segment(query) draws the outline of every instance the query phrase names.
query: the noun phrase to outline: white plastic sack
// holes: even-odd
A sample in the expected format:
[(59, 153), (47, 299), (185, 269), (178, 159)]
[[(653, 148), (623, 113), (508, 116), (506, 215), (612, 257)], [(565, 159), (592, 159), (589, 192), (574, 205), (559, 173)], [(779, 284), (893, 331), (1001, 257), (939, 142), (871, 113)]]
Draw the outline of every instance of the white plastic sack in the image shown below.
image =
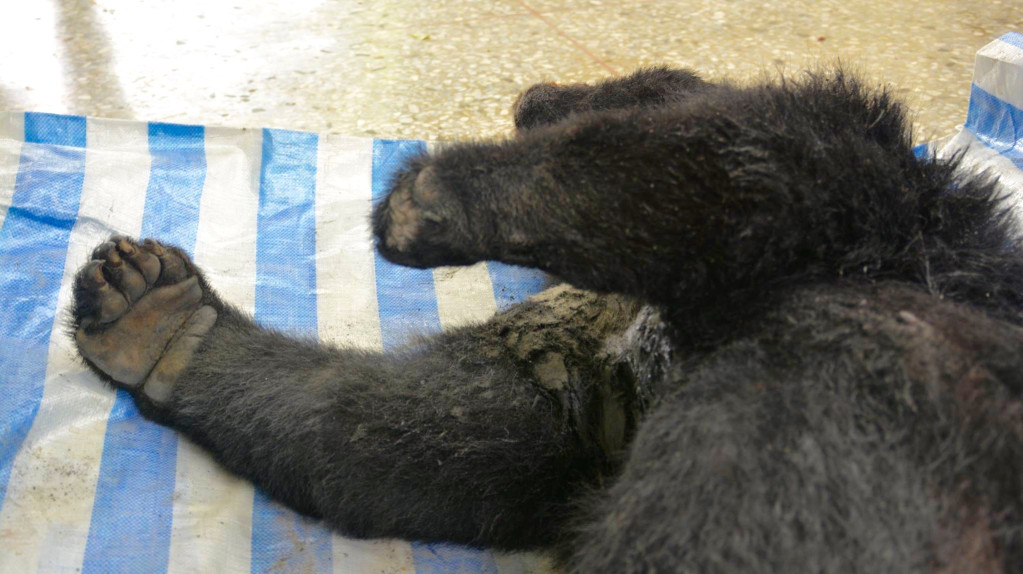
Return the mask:
[[(371, 203), (400, 159), (424, 146), (423, 142), (358, 139), (276, 130), (241, 130), (100, 120), (43, 114), (0, 113), (0, 504), (0, 572), (199, 572), (525, 572), (546, 570), (550, 565), (533, 555), (507, 556), (449, 546), (344, 539), (280, 506), (218, 467), (204, 452), (171, 431), (141, 419), (127, 395), (109, 390), (79, 364), (63, 328), (72, 275), (96, 243), (115, 233), (158, 238), (183, 246), (207, 272), (212, 284), (228, 300), (254, 313), (260, 322), (337, 342), (373, 348), (394, 348), (412, 331), (430, 332), (488, 316), (541, 288), (536, 273), (502, 265), (418, 271), (395, 267), (373, 254), (367, 222)], [(943, 156), (965, 149), (967, 165), (996, 172), (1013, 194), (1023, 190), (1023, 34), (1008, 34), (979, 52), (966, 128), (944, 145), (923, 149)]]
[(960, 132), (944, 142), (931, 146), (939, 157), (949, 157), (956, 153), (964, 153), (963, 162), (965, 168), (981, 171), (986, 170), (998, 177), (1023, 221), (1019, 199), (1023, 197), (1023, 33), (1008, 33), (981, 49), (977, 55), (966, 122)]

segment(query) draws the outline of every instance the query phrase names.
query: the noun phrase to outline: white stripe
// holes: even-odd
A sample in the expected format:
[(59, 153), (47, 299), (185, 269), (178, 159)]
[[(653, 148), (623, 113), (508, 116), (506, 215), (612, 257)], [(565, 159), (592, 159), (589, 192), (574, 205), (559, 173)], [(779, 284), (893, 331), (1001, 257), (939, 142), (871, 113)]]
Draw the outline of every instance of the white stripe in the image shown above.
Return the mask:
[(490, 277), (485, 263), (482, 262), (470, 267), (447, 267), (435, 268), (433, 272), (439, 317), (445, 330), (464, 325), (486, 321), (497, 312), (497, 306)]
[(962, 168), (970, 171), (979, 172), (986, 171), (992, 175), (997, 175), (1000, 183), (1007, 195), (1009, 204), (1015, 213), (1019, 228), (1023, 231), (1023, 174), (1012, 161), (982, 143), (968, 129), (963, 129), (950, 140), (937, 154), (939, 158), (947, 158), (960, 151), (967, 150), (962, 160)]
[(259, 201), (262, 146), (262, 131), (215, 128), (207, 128), (205, 139), (207, 167), (203, 193), (200, 199), (199, 218), (195, 251), (195, 259), (219, 293), (229, 302), (250, 313), (254, 311), (256, 274), (256, 241)]
[(1017, 47), (999, 40), (995, 40), (980, 50), (976, 56), (973, 82), (980, 88), (1001, 100), (1023, 110), (1023, 50)]
[(397, 540), (359, 540), (343, 538), (335, 534), (333, 538), (333, 574), (355, 574), (374, 573), (385, 574), (414, 573), (415, 569), (412, 549), (409, 543)]
[(318, 328), (321, 340), (344, 346), (355, 346), (373, 349), (382, 349), (382, 341), (376, 291), (375, 264), (369, 221), (371, 206), (373, 140), (364, 138), (352, 138), (324, 135), (319, 142), (316, 197), (317, 293)]
[(24, 116), (20, 113), (0, 113), (0, 227), (1, 229), (13, 196), (24, 134)]
[[(203, 270), (210, 283), (226, 301), (252, 314), (254, 308), (256, 273), (256, 243), (262, 134), (261, 130), (234, 130), (207, 128), (205, 132), (206, 176), (200, 202), (194, 261)], [(251, 483), (230, 473), (212, 459), (208, 453), (182, 436), (178, 446), (168, 573), (246, 572), (250, 570), (253, 491)]]
[[(372, 162), (373, 140), (324, 135), (319, 140), (316, 192), (317, 298), (318, 332), (321, 340), (343, 346), (379, 350), (383, 347), (376, 291), (375, 262), (369, 224), (372, 190)], [(397, 540), (355, 540), (332, 534), (332, 555), (333, 571), (338, 574), (373, 572), (387, 573), (414, 572), (413, 554), (409, 542)]]
[(0, 137), (5, 138), (23, 141), (24, 137), (24, 114), (21, 112), (14, 112), (0, 111)]
[(509, 554), (494, 552), (493, 555), (500, 574), (555, 574), (559, 571), (554, 567), (553, 559), (549, 556), (536, 553), (519, 553)]
[(88, 120), (84, 181), (78, 218), (71, 232), (61, 288), (58, 295), (58, 310), (50, 342), (45, 384), (40, 408), (29, 433), (14, 461), (5, 503), (0, 514), (0, 531), (5, 535), (4, 545), (19, 551), (0, 554), (0, 572), (61, 571), (73, 572), (80, 567), (85, 550), (108, 415), (115, 399), (113, 391), (83, 367), (64, 328), (74, 273), (88, 258), (95, 245), (113, 233), (137, 235), (140, 230), (151, 161), (148, 152), (147, 124)]

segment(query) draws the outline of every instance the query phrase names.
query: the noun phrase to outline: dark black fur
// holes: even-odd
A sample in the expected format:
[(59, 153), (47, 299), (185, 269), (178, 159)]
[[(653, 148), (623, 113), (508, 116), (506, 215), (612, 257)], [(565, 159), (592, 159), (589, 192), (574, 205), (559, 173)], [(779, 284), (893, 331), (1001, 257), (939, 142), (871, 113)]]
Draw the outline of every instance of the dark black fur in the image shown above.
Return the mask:
[(592, 87), (544, 85), (528, 90), (516, 104), (517, 137), (502, 142), (458, 144), (411, 161), (373, 217), (379, 250), (391, 260), (420, 267), (491, 259), (538, 267), (584, 289), (627, 296), (591, 294), (562, 287), (482, 325), (439, 336), (390, 355), (327, 348), (260, 329), (203, 287), (220, 317), (167, 404), (144, 404), (145, 411), (195, 438), (227, 465), (286, 502), (352, 535), (444, 540), (511, 549), (559, 545), (569, 567), (577, 572), (1023, 572), (1023, 419), (1023, 330), (1019, 329), (1023, 271), (1019, 240), (992, 181), (957, 172), (955, 163), (915, 159), (904, 110), (884, 89), (870, 89), (839, 71), (745, 88), (707, 84), (688, 72), (654, 69)]

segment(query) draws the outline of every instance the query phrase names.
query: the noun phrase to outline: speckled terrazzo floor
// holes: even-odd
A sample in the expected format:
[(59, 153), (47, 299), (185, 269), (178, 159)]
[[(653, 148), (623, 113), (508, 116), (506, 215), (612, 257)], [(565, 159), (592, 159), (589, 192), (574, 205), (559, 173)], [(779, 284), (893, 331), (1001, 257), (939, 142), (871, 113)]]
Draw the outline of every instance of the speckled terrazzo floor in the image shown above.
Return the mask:
[(256, 2), (213, 0), (0, 0), (0, 109), (64, 112), (96, 116), (240, 126), (269, 126), (383, 137), (454, 139), (507, 133), (509, 106), (518, 91), (539, 80), (586, 81), (621, 73), (644, 64), (665, 63), (696, 68), (707, 76), (746, 79), (764, 69), (793, 71), (808, 64), (839, 58), (873, 77), (896, 85), (915, 111), (917, 136), (926, 139), (950, 133), (964, 117), (974, 51), (1007, 30), (1023, 31), (1023, 0), (789, 0), (766, 3), (747, 0), (437, 0), (426, 2), (391, 0), (263, 0)]

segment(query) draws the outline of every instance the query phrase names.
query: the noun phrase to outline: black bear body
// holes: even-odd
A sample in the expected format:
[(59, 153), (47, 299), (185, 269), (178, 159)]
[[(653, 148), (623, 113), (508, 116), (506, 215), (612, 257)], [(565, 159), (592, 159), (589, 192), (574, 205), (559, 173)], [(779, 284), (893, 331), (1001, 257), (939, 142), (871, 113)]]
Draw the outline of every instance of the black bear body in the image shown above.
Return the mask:
[(132, 392), (144, 413), (193, 437), (228, 467), (300, 511), (322, 518), (343, 534), (448, 541), (507, 549), (556, 547), (568, 568), (580, 572), (1013, 572), (1023, 570), (1023, 329), (1023, 258), (1012, 214), (995, 181), (958, 171), (956, 163), (914, 157), (904, 108), (889, 95), (836, 70), (747, 87), (707, 83), (688, 71), (657, 68), (593, 86), (542, 84), (529, 89), (515, 105), (517, 135), (502, 142), (453, 144), (409, 161), (372, 217), (379, 251), (395, 262), (422, 267), (496, 260), (539, 268), (566, 282), (487, 322), (429, 338), (390, 354), (326, 347), (266, 330), (219, 298), (184, 254), (172, 247), (117, 238), (100, 246), (75, 283), (74, 333), (83, 357), (102, 377)]

